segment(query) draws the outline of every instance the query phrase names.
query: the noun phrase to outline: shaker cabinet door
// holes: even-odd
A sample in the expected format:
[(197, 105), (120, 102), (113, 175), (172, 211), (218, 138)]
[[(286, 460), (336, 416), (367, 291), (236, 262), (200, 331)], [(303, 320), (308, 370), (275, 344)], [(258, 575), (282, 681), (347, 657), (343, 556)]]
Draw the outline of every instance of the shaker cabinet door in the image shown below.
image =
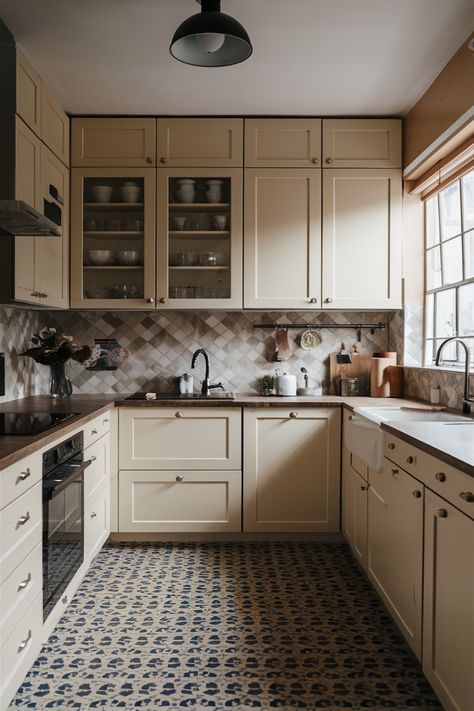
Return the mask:
[(76, 118), (71, 121), (72, 129), (72, 143), (71, 162), (72, 166), (85, 167), (148, 167), (156, 165), (156, 119), (150, 118)]
[(401, 119), (323, 119), (323, 167), (332, 168), (401, 168)]
[(157, 128), (158, 165), (162, 167), (241, 167), (243, 163), (243, 119), (215, 118), (181, 118), (167, 119), (158, 119)]
[(245, 119), (245, 167), (271, 167), (276, 168), (291, 167), (302, 168), (321, 167), (321, 120), (312, 118), (296, 119), (283, 119), (270, 118), (266, 119)]

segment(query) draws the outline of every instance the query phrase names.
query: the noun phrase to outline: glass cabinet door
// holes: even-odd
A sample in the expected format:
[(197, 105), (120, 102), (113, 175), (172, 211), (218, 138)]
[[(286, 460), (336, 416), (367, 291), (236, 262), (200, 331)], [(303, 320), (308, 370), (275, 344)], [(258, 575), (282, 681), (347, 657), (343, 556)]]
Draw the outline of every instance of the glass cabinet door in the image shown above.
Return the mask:
[(125, 169), (72, 169), (72, 254), (71, 277), (71, 306), (76, 307), (117, 309), (121, 310), (155, 308), (154, 257), (155, 233), (155, 169)]
[(158, 186), (158, 308), (192, 308), (196, 309), (229, 308), (240, 308), (242, 304), (242, 247), (241, 224), (242, 200), (242, 171), (238, 169), (209, 169), (202, 171), (179, 169), (172, 171), (159, 169)]

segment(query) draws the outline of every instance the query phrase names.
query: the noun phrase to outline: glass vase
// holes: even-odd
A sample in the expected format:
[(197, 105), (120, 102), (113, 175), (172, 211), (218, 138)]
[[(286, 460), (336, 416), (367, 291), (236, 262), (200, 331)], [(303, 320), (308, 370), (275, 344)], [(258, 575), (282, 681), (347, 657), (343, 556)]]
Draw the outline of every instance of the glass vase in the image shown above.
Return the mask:
[(52, 398), (68, 398), (72, 393), (72, 384), (67, 376), (65, 363), (61, 362), (50, 364), (50, 393)]

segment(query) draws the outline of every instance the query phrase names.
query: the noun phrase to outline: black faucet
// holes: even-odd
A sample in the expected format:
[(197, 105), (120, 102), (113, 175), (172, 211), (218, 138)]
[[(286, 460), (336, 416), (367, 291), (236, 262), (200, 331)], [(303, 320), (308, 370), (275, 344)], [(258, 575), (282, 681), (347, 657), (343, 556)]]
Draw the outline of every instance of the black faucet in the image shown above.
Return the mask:
[(201, 390), (202, 394), (208, 396), (212, 389), (220, 388), (224, 391), (224, 387), (221, 382), (216, 384), (210, 384), (210, 363), (209, 356), (206, 350), (200, 348), (195, 351), (192, 357), (191, 369), (195, 367), (195, 363), (199, 355), (203, 355), (205, 362), (205, 377), (203, 381)]
[(443, 341), (439, 347), (436, 356), (435, 365), (438, 366), (442, 363), (442, 357), (441, 359), (442, 352), (446, 344), (450, 342), (458, 342), (463, 348), (465, 352), (465, 366), (464, 383), (463, 406), (463, 413), (468, 415), (471, 411), (471, 404), (474, 403), (474, 397), (470, 395), (469, 386), (470, 355), (469, 348), (461, 338), (454, 336)]

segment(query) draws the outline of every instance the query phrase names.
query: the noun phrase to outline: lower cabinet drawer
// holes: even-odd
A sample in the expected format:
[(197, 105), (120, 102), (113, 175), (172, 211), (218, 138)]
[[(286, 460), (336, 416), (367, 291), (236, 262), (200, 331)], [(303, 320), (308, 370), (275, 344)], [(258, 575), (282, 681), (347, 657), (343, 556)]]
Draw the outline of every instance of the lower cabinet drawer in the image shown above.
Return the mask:
[(92, 460), (90, 466), (85, 470), (84, 477), (84, 500), (86, 509), (93, 503), (106, 484), (108, 476), (109, 458), (109, 444), (110, 438), (108, 434), (102, 437), (88, 448), (84, 455), (86, 460)]
[(87, 562), (97, 554), (107, 538), (109, 531), (109, 502), (108, 491), (106, 490), (85, 510), (84, 525), (84, 560)]
[(0, 582), (4, 581), (18, 566), (42, 539), (42, 484), (38, 483), (24, 494), (18, 498), (0, 512)]
[(241, 471), (184, 471), (180, 473), (175, 471), (119, 471), (119, 532), (211, 532), (222, 531), (237, 532), (241, 530)]
[(33, 550), (2, 584), (0, 588), (0, 640), (6, 640), (14, 630), (18, 621), (30, 607), (37, 596), (42, 593), (42, 545), (38, 544)]
[[(105, 413), (85, 424), (83, 428), (84, 438), (84, 451), (92, 444), (110, 431), (110, 412), (105, 412)], [(85, 451), (86, 459), (89, 452)]]
[(1, 650), (1, 708), (6, 709), (11, 699), (20, 685), (39, 652), (42, 644), (43, 611), (42, 606), (42, 595), (38, 595), (23, 618), (16, 623), (13, 633), (5, 640)]
[(3, 508), (42, 479), (42, 461), (40, 453), (38, 452), (24, 458), (3, 470), (0, 475), (0, 508)]

